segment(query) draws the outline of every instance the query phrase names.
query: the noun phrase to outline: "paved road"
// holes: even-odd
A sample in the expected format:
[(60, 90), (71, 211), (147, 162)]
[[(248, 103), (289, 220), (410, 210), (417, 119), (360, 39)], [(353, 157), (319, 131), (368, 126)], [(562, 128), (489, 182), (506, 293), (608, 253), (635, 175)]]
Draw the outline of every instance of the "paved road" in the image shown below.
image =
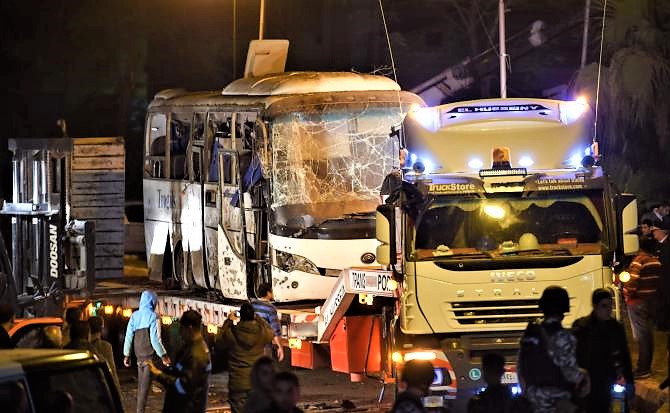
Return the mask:
[[(299, 376), (301, 384), (301, 406), (306, 410), (317, 412), (337, 412), (341, 411), (356, 412), (376, 412), (385, 411), (390, 407), (392, 387), (388, 385), (384, 404), (378, 405), (376, 401), (381, 385), (370, 380), (363, 383), (351, 383), (347, 374), (334, 373), (329, 370), (321, 370), (313, 371), (298, 369), (293, 371)], [(215, 412), (230, 412), (227, 400), (227, 373), (213, 375), (212, 385), (210, 389), (208, 411)], [(136, 369), (132, 368), (121, 368), (119, 372), (122, 391), (123, 406), (126, 412), (134, 412), (136, 408)], [(147, 412), (161, 412), (163, 403), (164, 392), (150, 393)], [(345, 410), (341, 408), (343, 400), (348, 400), (354, 403), (354, 409)], [(161, 388), (157, 385), (153, 387), (157, 391)]]

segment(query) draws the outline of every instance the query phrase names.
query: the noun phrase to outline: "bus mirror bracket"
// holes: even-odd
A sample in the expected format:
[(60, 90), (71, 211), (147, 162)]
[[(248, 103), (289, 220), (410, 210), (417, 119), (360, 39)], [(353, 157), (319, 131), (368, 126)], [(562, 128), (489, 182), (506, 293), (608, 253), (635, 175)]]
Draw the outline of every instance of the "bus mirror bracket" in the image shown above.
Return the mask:
[(388, 204), (378, 205), (376, 212), (376, 237), (380, 244), (377, 248), (376, 253), (378, 263), (385, 266), (397, 264), (396, 247), (395, 210), (393, 205)]

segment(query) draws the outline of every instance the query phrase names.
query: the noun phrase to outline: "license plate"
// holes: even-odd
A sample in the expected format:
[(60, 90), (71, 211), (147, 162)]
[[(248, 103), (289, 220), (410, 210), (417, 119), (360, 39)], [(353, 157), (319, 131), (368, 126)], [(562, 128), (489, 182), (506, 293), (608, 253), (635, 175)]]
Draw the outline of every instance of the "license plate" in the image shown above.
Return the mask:
[(430, 408), (443, 407), (444, 402), (442, 396), (428, 396), (423, 398), (423, 403), (424, 407)]
[(502, 377), (502, 384), (517, 384), (518, 382), (518, 377), (516, 372), (505, 372)]

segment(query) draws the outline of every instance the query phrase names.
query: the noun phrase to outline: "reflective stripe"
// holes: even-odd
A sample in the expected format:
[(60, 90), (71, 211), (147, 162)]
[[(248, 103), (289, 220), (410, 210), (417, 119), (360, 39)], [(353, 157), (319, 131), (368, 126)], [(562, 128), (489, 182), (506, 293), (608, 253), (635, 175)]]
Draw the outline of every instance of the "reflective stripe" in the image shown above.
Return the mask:
[(175, 383), (175, 386), (179, 394), (185, 395), (186, 393), (186, 392), (182, 384), (181, 383), (180, 379), (177, 379)]

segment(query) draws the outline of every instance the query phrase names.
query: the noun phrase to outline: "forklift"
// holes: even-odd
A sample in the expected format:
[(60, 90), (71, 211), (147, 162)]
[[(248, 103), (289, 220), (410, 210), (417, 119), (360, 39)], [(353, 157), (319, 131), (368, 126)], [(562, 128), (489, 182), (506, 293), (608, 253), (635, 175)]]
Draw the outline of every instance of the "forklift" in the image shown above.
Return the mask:
[(3, 204), (0, 214), (9, 217), (11, 221), (11, 233), (10, 252), (5, 247), (4, 240), (0, 236), (0, 302), (9, 302), (15, 309), (17, 316), (30, 317), (61, 316), (65, 294), (73, 292), (90, 294), (95, 286), (95, 230), (93, 222), (70, 219), (70, 193), (69, 175), (73, 140), (69, 138), (25, 138), (9, 140), (9, 149), (12, 153), (12, 200)]

